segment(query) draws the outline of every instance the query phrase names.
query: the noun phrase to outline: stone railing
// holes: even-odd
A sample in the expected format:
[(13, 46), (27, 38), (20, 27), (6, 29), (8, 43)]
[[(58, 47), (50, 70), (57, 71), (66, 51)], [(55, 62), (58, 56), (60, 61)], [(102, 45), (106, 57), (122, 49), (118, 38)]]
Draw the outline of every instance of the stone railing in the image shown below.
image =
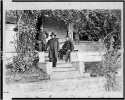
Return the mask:
[(100, 52), (80, 52), (75, 50), (75, 51), (71, 53), (71, 61), (74, 65), (75, 63), (76, 68), (77, 66), (81, 75), (82, 74), (85, 72), (85, 64), (83, 63), (88, 62), (93, 62), (102, 61), (102, 59), (101, 55), (105, 54), (102, 52), (102, 54), (98, 53)]

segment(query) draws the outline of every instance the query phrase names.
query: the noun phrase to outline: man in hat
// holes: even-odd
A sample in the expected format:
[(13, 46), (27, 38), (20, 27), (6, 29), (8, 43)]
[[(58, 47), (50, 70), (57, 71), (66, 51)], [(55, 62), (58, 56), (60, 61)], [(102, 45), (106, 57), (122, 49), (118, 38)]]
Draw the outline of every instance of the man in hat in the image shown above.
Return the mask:
[(49, 46), (49, 61), (52, 62), (53, 62), (52, 65), (52, 67), (56, 67), (58, 55), (59, 47), (59, 42), (57, 38), (55, 38), (56, 36), (53, 31), (50, 36), (51, 36), (51, 37), (50, 41), (49, 39), (46, 46), (46, 50)]
[(63, 55), (66, 55), (65, 61), (67, 62), (70, 57), (70, 54), (74, 48), (74, 46), (69, 37), (70, 36), (66, 36), (66, 41), (62, 47), (62, 50), (61, 48), (59, 52), (60, 56), (60, 59), (63, 59)]

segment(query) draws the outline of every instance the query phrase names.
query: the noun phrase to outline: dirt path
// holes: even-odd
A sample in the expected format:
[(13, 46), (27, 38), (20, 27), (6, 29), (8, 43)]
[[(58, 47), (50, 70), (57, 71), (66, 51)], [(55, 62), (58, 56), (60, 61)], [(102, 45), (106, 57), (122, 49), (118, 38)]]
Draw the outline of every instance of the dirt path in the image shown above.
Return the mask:
[(122, 95), (122, 93), (120, 92), (105, 92), (103, 87), (104, 79), (103, 78), (99, 78), (97, 81), (97, 78), (78, 78), (76, 79), (55, 80), (50, 80), (39, 82), (28, 83), (22, 84), (23, 83), (18, 84), (14, 84), (8, 85), (6, 86), (6, 90), (4, 92), (4, 97), (9, 98), (15, 97), (19, 98), (23, 97), (24, 98), (28, 97), (33, 98), (57, 98), (55, 97), (64, 98), (70, 98), (81, 97), (85, 98), (92, 97), (121, 97)]

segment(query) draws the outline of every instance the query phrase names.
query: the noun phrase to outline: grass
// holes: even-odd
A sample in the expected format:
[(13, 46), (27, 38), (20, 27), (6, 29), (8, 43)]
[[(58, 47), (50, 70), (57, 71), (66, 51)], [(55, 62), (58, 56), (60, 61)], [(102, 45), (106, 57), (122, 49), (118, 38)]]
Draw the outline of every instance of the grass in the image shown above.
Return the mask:
[[(45, 73), (40, 69), (34, 66), (33, 66), (25, 72), (23, 73), (19, 73), (15, 75), (12, 73), (12, 70), (10, 66), (7, 70), (6, 76), (6, 80), (7, 84), (18, 83), (38, 82), (45, 80), (49, 80), (50, 78), (50, 76)], [(101, 62), (87, 62), (85, 63), (86, 69), (85, 69), (87, 74), (88, 73), (89, 73), (93, 75), (93, 77), (96, 77), (97, 73), (98, 75), (99, 76), (103, 76), (102, 72), (101, 74), (100, 71), (102, 69)], [(116, 78), (116, 82), (114, 91), (121, 91), (122, 87), (122, 86), (121, 82), (122, 84), (121, 76), (119, 76)], [(97, 64), (98, 65), (100, 65), (100, 68), (98, 68)], [(97, 70), (96, 69), (101, 69), (99, 70), (95, 71)]]
[(31, 68), (22, 73), (21, 72), (19, 73), (14, 74), (13, 71), (13, 69), (11, 68), (7, 69), (6, 76), (6, 82), (7, 84), (14, 83), (19, 83), (32, 82), (36, 82), (44, 80), (50, 79), (49, 75), (48, 75), (45, 73), (40, 69), (34, 66), (31, 67)]
[[(97, 75), (100, 76), (105, 76), (103, 75), (105, 74), (101, 73), (101, 69), (103, 72), (102, 64), (101, 63), (103, 62), (86, 62), (85, 65), (86, 68), (85, 69), (86, 73), (90, 73), (90, 76), (95, 77), (97, 77)], [(119, 76), (116, 75), (115, 83), (116, 82), (114, 85), (114, 90), (112, 91), (121, 91), (122, 89), (122, 76), (123, 75)], [(100, 67), (99, 69), (97, 65), (100, 65)], [(121, 70), (120, 64), (119, 67)], [(120, 63), (120, 62), (119, 61), (119, 63)]]
[[(85, 72), (92, 74), (98, 74), (99, 76), (103, 76), (103, 73), (101, 73), (101, 70), (103, 70), (102, 65), (101, 66), (102, 62), (85, 62)], [(97, 66), (98, 64), (100, 67), (100, 68)]]

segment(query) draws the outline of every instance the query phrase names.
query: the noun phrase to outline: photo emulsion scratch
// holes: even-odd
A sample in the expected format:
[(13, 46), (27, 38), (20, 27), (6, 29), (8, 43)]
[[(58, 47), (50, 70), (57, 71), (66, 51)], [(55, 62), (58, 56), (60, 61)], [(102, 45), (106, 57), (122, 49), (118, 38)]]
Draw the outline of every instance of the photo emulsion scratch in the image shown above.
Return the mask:
[[(123, 42), (122, 38), (123, 31), (122, 16), (122, 7), (113, 8), (105, 8), (105, 4), (107, 7), (108, 3), (102, 3), (103, 7), (97, 8), (95, 4), (91, 2), (87, 3), (89, 7), (89, 5), (93, 5), (93, 9), (87, 8), (81, 6), (77, 9), (78, 4), (76, 1), (75, 10), (73, 7), (73, 3), (64, 3), (63, 7), (69, 4), (70, 7), (66, 9), (64, 8), (58, 8), (58, 2), (54, 9), (51, 9), (52, 5), (47, 9), (43, 9), (42, 4), (47, 6), (47, 2), (45, 3), (38, 4), (38, 9), (34, 8), (29, 5), (29, 8), (25, 9), (21, 6), (16, 9), (7, 8), (6, 3), (4, 5), (4, 36), (4, 67), (4, 71), (3, 99), (16, 98), (123, 98), (123, 67), (122, 63), (123, 51)], [(14, 3), (21, 5), (21, 4), (15, 2), (10, 4), (11, 8)], [(113, 6), (113, 3), (109, 2), (109, 6)], [(120, 3), (114, 3), (117, 5), (123, 5)], [(81, 2), (84, 6), (85, 2)], [(34, 1), (34, 6), (36, 6), (35, 3)]]

